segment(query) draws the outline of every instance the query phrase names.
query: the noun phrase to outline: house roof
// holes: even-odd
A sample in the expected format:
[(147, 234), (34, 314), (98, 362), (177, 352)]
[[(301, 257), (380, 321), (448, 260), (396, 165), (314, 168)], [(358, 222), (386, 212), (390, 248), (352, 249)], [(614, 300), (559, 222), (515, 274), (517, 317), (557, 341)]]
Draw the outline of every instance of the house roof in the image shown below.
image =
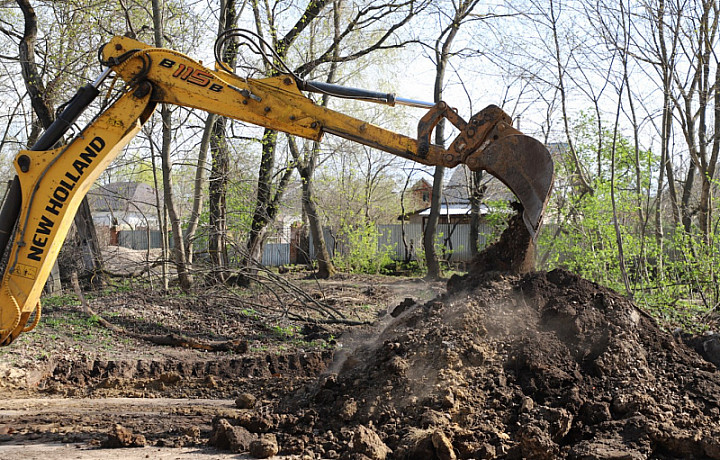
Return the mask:
[[(148, 184), (136, 182), (117, 182), (96, 187), (90, 191), (87, 196), (92, 212), (113, 212), (118, 213), (132, 211), (149, 212), (156, 208), (156, 198), (155, 189)], [(162, 196), (160, 199), (162, 205)]]
[[(462, 164), (455, 168), (450, 178), (443, 191), (444, 198), (447, 202), (457, 204), (464, 204), (469, 203), (469, 196), (471, 187), (473, 183), (472, 171), (466, 165)], [(486, 172), (482, 172), (479, 186), (486, 188), (483, 195), (483, 201), (509, 201), (514, 199), (514, 195), (499, 179)]]
[(420, 178), (420, 179), (416, 181), (412, 187), (411, 186), (410, 190), (416, 190), (421, 189), (432, 188), (432, 184), (425, 179), (426, 178)]
[[(469, 204), (450, 204), (448, 205), (441, 205), (440, 211), (440, 215), (445, 216), (471, 215), (471, 209)], [(479, 209), (479, 213), (482, 215), (488, 214), (490, 212), (490, 208), (484, 204), (480, 204)], [(430, 212), (430, 207), (416, 213), (421, 216), (425, 217), (429, 216)]]

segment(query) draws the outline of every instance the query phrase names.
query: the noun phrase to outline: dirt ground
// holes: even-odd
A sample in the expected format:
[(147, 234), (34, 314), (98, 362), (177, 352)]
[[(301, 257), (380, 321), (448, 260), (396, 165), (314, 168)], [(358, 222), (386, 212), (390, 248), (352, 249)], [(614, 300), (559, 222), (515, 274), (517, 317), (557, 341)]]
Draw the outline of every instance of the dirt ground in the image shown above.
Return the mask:
[[(43, 321), (36, 330), (22, 335), (9, 347), (0, 349), (0, 457), (4, 459), (51, 458), (184, 458), (252, 458), (207, 446), (215, 417), (237, 417), (236, 397), (243, 394), (256, 394), (258, 407), (268, 406), (280, 396), (314, 380), (331, 363), (335, 350), (344, 348), (342, 334), (366, 328), (407, 297), (426, 302), (444, 291), (444, 283), (397, 277), (345, 276), (329, 281), (302, 280), (302, 273), (291, 276), (293, 282), (357, 325), (335, 324), (309, 324), (286, 318), (263, 291), (249, 301), (224, 291), (209, 290), (198, 296), (164, 296), (144, 287), (130, 286), (108, 295), (95, 294), (88, 302), (98, 315), (133, 332), (162, 335), (179, 334), (211, 342), (240, 337), (248, 343), (243, 352), (214, 352), (156, 345), (110, 332), (82, 313), (79, 302), (70, 295), (45, 299)], [(134, 447), (109, 448), (117, 426), (143, 439), (133, 444), (131, 437), (120, 442)], [(260, 300), (272, 308), (263, 310)]]
[(5, 458), (167, 458), (424, 459), (720, 459), (720, 373), (717, 366), (717, 335), (686, 339), (667, 331), (625, 297), (562, 270), (511, 275), (504, 271), (476, 271), (473, 275), (451, 278), (449, 295), (444, 284), (406, 278), (348, 277), (323, 283), (299, 279), (303, 289), (346, 320), (304, 325), (288, 318), (287, 306), (274, 304), (270, 294), (239, 298), (210, 290), (199, 296), (161, 296), (139, 287), (91, 299), (95, 312), (129, 330), (158, 334), (183, 334), (204, 340), (217, 341), (240, 337), (247, 343), (242, 351), (210, 352), (153, 345), (107, 332), (82, 314), (72, 302), (52, 304), (42, 326), (0, 353), (0, 457)]

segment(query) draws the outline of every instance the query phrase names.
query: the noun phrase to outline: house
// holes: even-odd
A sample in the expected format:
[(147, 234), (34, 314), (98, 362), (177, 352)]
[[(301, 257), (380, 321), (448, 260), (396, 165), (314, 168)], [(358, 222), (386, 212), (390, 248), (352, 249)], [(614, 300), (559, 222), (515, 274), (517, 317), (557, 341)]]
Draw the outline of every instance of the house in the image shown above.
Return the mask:
[[(487, 215), (492, 209), (488, 204), (494, 201), (510, 201), (514, 199), (513, 193), (495, 177), (486, 172), (474, 173), (463, 164), (453, 169), (453, 173), (444, 187), (439, 220), (439, 224), (462, 224), (470, 222), (471, 212), (470, 195), (475, 180), (479, 181), (478, 186), (482, 193), (481, 203), (479, 207), (479, 212), (481, 216)], [(405, 215), (405, 219), (411, 224), (420, 224), (424, 227), (430, 213), (429, 200), (424, 207)], [(432, 189), (430, 185), (430, 194)]]
[(428, 182), (425, 178), (420, 178), (409, 190), (409, 199), (406, 208), (412, 212), (429, 207), (431, 203), (432, 189), (432, 184)]
[(159, 230), (158, 209), (158, 202), (161, 210), (163, 205), (162, 194), (158, 196), (155, 189), (148, 184), (136, 182), (116, 182), (92, 188), (87, 196), (93, 218), (101, 243), (112, 245), (118, 245), (118, 232), (124, 231), (147, 230)]
[(89, 203), (96, 226), (115, 226), (119, 230), (133, 230), (141, 228), (158, 228), (158, 202), (162, 207), (162, 196), (158, 197), (154, 188), (147, 184), (136, 182), (117, 182), (99, 186), (91, 190), (88, 194)]

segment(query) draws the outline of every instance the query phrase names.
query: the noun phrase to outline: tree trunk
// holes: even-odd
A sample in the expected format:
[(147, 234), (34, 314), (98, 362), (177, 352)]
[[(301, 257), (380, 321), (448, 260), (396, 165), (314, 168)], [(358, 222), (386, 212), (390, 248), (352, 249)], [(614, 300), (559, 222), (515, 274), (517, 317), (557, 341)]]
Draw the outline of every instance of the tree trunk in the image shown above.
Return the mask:
[(312, 178), (309, 174), (308, 167), (301, 170), (302, 186), (302, 199), (303, 207), (307, 216), (315, 250), (315, 256), (318, 263), (318, 270), (316, 276), (322, 279), (330, 278), (336, 274), (336, 270), (333, 264), (326, 245), (322, 228), (313, 195), (313, 185)]
[(74, 218), (74, 224), (77, 231), (77, 243), (82, 255), (83, 266), (86, 271), (86, 278), (93, 288), (100, 288), (104, 286), (105, 282), (105, 276), (102, 267), (102, 255), (90, 207), (87, 200), (83, 198), (77, 213)]
[[(659, 62), (663, 88), (663, 105), (661, 121), (661, 172), (660, 179), (657, 190), (662, 191), (663, 175), (667, 175), (667, 181), (674, 226), (679, 224), (681, 219), (680, 214), (679, 202), (675, 185), (674, 169), (670, 155), (670, 139), (673, 120), (672, 77), (675, 65), (676, 45), (678, 41), (678, 29), (673, 30), (673, 38), (669, 51), (665, 40), (666, 14), (664, 0), (659, 0), (657, 12), (657, 37)], [(662, 205), (661, 194), (658, 192), (656, 210), (656, 237), (662, 243), (663, 231), (660, 216), (660, 209)], [(664, 273), (661, 269), (658, 273)]]
[(169, 246), (167, 220), (165, 207), (160, 198), (160, 180), (158, 176), (159, 169), (157, 165), (156, 153), (153, 142), (150, 142), (153, 182), (155, 190), (155, 203), (158, 221), (161, 233), (161, 253), (162, 257), (161, 268), (161, 274), (162, 290), (167, 291), (169, 287), (169, 261), (168, 263)]
[(277, 132), (269, 129), (265, 129), (263, 138), (261, 158), (258, 176), (256, 201), (250, 231), (247, 244), (247, 252), (246, 256), (249, 262), (253, 260), (259, 261), (266, 232), (266, 226), (271, 221), (271, 213), (270, 206), (272, 199), (272, 182), (275, 160), (275, 149), (277, 137)]
[[(445, 73), (450, 56), (453, 42), (461, 25), (478, 4), (478, 0), (463, 0), (456, 5), (456, 9), (450, 23), (444, 27), (435, 43), (434, 47), (436, 68), (434, 87), (434, 102), (440, 102), (442, 97)], [(433, 178), (433, 188), (431, 202), (431, 210), (423, 236), (423, 241), (428, 271), (427, 278), (436, 279), (440, 277), (440, 267), (434, 245), (441, 204), (444, 171), (444, 167), (436, 166)], [(444, 119), (437, 124), (435, 131), (435, 144), (441, 146), (445, 145), (444, 126)]]
[(330, 278), (336, 274), (336, 270), (332, 262), (324, 237), (322, 226), (314, 199), (313, 175), (315, 170), (316, 161), (319, 149), (319, 145), (314, 142), (309, 152), (306, 152), (304, 156), (301, 155), (294, 137), (288, 136), (289, 147), (296, 164), (296, 168), (301, 177), (302, 189), (302, 198), (303, 214), (307, 219), (315, 251), (315, 257), (318, 263), (318, 271), (316, 276), (322, 279)]
[[(213, 123), (207, 122), (206, 129), (210, 129), (209, 138), (212, 161), (210, 176), (209, 195), (209, 209), (210, 231), (208, 247), (212, 266), (213, 276), (217, 281), (223, 282), (227, 279), (229, 266), (229, 259), (227, 251), (228, 242), (227, 209), (227, 192), (229, 179), (230, 155), (227, 143), (227, 135), (226, 131), (227, 121), (226, 117), (212, 117)], [(221, 2), (221, 6), (218, 35), (236, 26), (236, 0), (226, 0)], [(230, 42), (223, 51), (222, 58), (231, 68), (235, 68), (237, 47), (236, 42)]]
[(209, 214), (210, 226), (209, 245), (208, 249), (212, 265), (213, 275), (217, 280), (222, 282), (226, 279), (228, 266), (227, 245), (227, 215), (226, 202), (229, 167), (229, 155), (226, 146), (225, 131), (226, 119), (218, 116), (214, 124), (210, 141), (212, 157), (212, 166), (210, 175), (209, 196)]
[[(54, 112), (48, 101), (48, 95), (35, 62), (35, 43), (37, 36), (37, 17), (29, 0), (16, 0), (24, 16), (24, 32), (19, 44), (19, 59), (25, 86), (30, 96), (32, 107), (38, 118), (38, 123), (33, 126), (28, 140), (28, 144), (33, 144), (42, 129), (47, 129), (54, 120)], [(75, 224), (79, 243), (75, 252), (83, 254), (82, 260), (85, 271), (92, 274), (91, 278), (93, 285), (99, 286), (103, 285), (102, 264), (102, 257), (87, 198), (83, 198), (79, 210), (75, 217)], [(52, 293), (58, 284), (51, 279), (46, 286), (46, 290)]]
[(217, 117), (215, 114), (208, 114), (199, 150), (193, 189), (193, 201), (191, 214), (188, 220), (185, 237), (186, 252), (186, 256), (188, 264), (192, 264), (194, 255), (194, 247), (193, 243), (203, 205), (203, 201), (204, 195), (203, 190), (206, 184), (206, 165), (208, 152), (214, 124)]
[[(161, 111), (163, 141), (161, 153), (161, 159), (163, 175), (163, 182), (164, 202), (167, 209), (172, 230), (174, 263), (176, 267), (181, 288), (185, 291), (189, 291), (192, 285), (192, 278), (189, 272), (185, 255), (185, 249), (182, 229), (179, 217), (175, 207), (173, 189), (171, 149), (172, 135), (172, 125), (171, 112), (167, 105), (163, 104)], [(159, 47), (163, 46), (162, 31), (162, 23), (161, 10), (158, 0), (152, 0), (153, 18), (155, 33), (155, 45)]]
[(469, 241), (471, 256), (473, 257), (477, 255), (479, 251), (479, 241), (478, 241), (480, 221), (480, 206), (483, 197), (484, 191), (481, 187), (481, 183), (483, 175), (483, 171), (472, 171), (470, 175), (470, 187), (469, 192), (470, 210)]
[(190, 273), (185, 256), (185, 249), (183, 232), (179, 216), (175, 207), (174, 200), (172, 172), (172, 160), (170, 155), (171, 139), (172, 135), (171, 128), (171, 114), (169, 108), (164, 105), (161, 109), (161, 117), (163, 121), (163, 142), (161, 158), (162, 159), (163, 183), (163, 190), (164, 202), (167, 209), (172, 231), (174, 263), (176, 267), (181, 289), (186, 292), (190, 290), (192, 286), (192, 277)]
[(433, 177), (433, 184), (430, 213), (424, 229), (423, 238), (423, 244), (427, 268), (427, 277), (430, 279), (438, 279), (440, 276), (440, 266), (435, 246), (435, 236), (436, 236), (442, 198), (442, 188), (444, 172), (444, 167), (436, 165)]

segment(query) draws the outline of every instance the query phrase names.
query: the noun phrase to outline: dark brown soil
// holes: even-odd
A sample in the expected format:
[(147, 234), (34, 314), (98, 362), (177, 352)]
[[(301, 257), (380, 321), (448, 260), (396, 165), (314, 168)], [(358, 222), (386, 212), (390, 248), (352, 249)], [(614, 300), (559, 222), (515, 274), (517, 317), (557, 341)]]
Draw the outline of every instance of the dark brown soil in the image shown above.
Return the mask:
[[(518, 203), (512, 203), (516, 213), (509, 219), (508, 226), (497, 241), (486, 248), (473, 259), (469, 268), (469, 273), (480, 274), (492, 271), (498, 271), (516, 274), (524, 274), (534, 270), (535, 264), (535, 256), (536, 250), (535, 245), (523, 221), (523, 207)], [(448, 287), (449, 292), (453, 291), (452, 282)]]
[[(391, 452), (387, 458), (439, 459), (448, 458), (571, 458), (575, 459), (720, 458), (720, 374), (715, 366), (703, 360), (622, 296), (562, 270), (514, 277), (491, 273), (462, 280), (466, 290), (417, 306), (378, 326), (377, 334), (359, 338), (356, 348), (338, 353), (329, 373), (281, 402), (263, 430), (276, 433), (285, 453), (311, 452), (317, 458), (385, 458), (381, 455), (368, 455), (366, 443), (352, 441), (360, 431), (372, 431)], [(256, 415), (245, 415), (232, 422), (248, 427)]]
[[(8, 406), (0, 405), (0, 452), (4, 443), (77, 442), (100, 446), (202, 446), (208, 444), (257, 457), (274, 453), (300, 459), (557, 459), (720, 459), (720, 374), (718, 368), (619, 294), (562, 270), (511, 275), (495, 261), (504, 248), (513, 250), (513, 238), (528, 239), (512, 225), (501, 243), (479, 258), (471, 275), (450, 279), (450, 295), (420, 297), (428, 285), (425, 281), (405, 280), (399, 286), (369, 278), (344, 279), (305, 286), (351, 318), (370, 321), (370, 326), (316, 325), (293, 329), (294, 337), (278, 337), (278, 332), (294, 325), (283, 320), (275, 324), (210, 295), (170, 300), (141, 291), (94, 301), (92, 308), (123, 327), (150, 333), (181, 332), (200, 339), (220, 340), (242, 336), (248, 341), (248, 353), (211, 353), (163, 348), (106, 335), (80, 340), (49, 330), (19, 342), (3, 357), (19, 365), (0, 364), (0, 387), (23, 380), (2, 389)], [(513, 255), (510, 271), (523, 273), (527, 247)], [(51, 401), (59, 410), (41, 409), (43, 396), (81, 398)], [(717, 341), (695, 339), (693, 346), (704, 352)], [(117, 405), (113, 397), (132, 397), (138, 404)], [(18, 367), (26, 370), (21, 379), (10, 379)], [(13, 409), (19, 405), (32, 406), (33, 413)], [(33, 361), (38, 349), (49, 354)], [(112, 344), (108, 351), (90, 344)], [(29, 397), (22, 403), (6, 398)], [(67, 318), (69, 312), (54, 311)]]

